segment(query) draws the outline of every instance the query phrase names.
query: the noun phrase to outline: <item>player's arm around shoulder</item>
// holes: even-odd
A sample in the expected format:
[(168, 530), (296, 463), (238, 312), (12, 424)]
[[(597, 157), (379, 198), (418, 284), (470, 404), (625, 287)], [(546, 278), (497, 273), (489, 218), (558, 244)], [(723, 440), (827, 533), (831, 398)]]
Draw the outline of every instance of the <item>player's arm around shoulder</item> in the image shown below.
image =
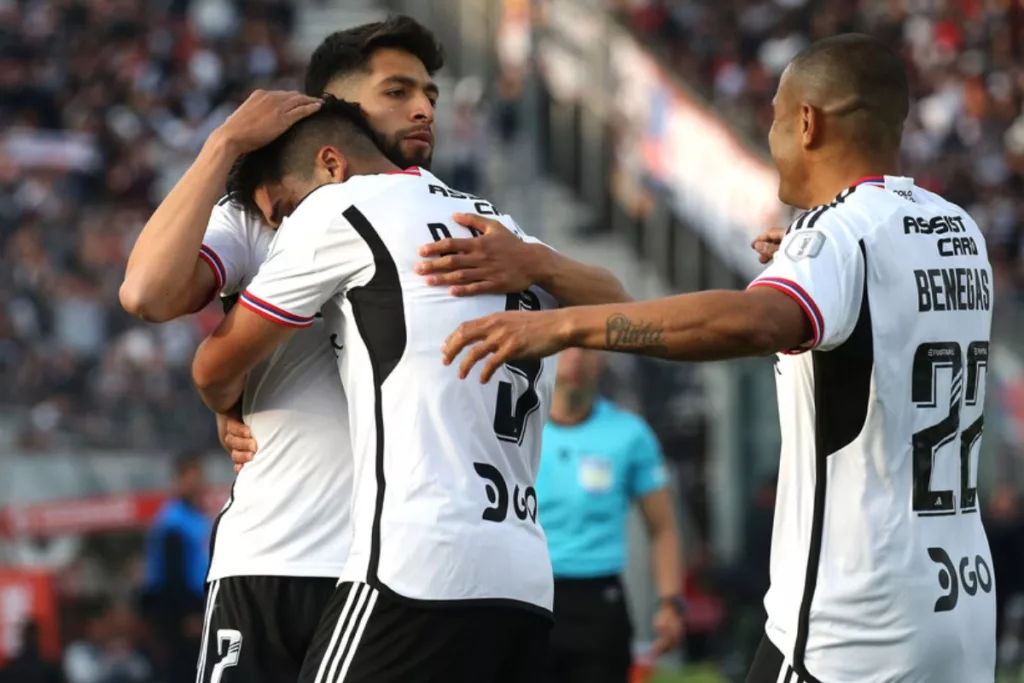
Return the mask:
[(267, 258), (239, 300), (215, 331), (197, 349), (192, 368), (193, 380), (205, 403), (216, 412), (225, 412), (235, 405), (241, 394), (245, 376), (253, 367), (267, 357), (298, 329), (311, 326), (316, 314), (326, 302), (373, 259), (356, 230), (333, 211), (322, 210), (323, 198), (332, 194), (319, 189), (312, 197), (283, 222), (276, 235)]
[(559, 253), (542, 242), (505, 226), (498, 220), (474, 214), (455, 214), (454, 221), (480, 235), (470, 238), (450, 238), (423, 245), (418, 253), (426, 259), (417, 265), (417, 273), (425, 276), (429, 285), (449, 287), (453, 296), (468, 296), (491, 293), (515, 293), (535, 285), (548, 292), (563, 306), (626, 302), (632, 300), (616, 277), (607, 269), (578, 262)]
[(248, 287), (217, 328), (199, 346), (193, 359), (192, 376), (196, 387), (207, 406), (218, 413), (227, 413), (235, 406), (241, 394), (245, 376), (252, 368), (288, 339), (294, 330), (311, 325), (315, 311), (307, 313), (299, 306), (302, 298), (295, 293), (311, 280), (307, 272), (312, 266), (310, 259), (312, 246), (289, 218), (279, 229), (267, 258)]

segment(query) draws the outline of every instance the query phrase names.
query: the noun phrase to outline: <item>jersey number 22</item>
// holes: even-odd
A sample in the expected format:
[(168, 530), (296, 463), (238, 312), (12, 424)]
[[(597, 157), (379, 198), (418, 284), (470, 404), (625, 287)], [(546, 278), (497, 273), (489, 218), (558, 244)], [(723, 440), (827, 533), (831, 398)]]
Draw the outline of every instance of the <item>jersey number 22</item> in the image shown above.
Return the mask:
[[(989, 341), (975, 341), (968, 345), (966, 351), (966, 387), (964, 375), (965, 362), (963, 349), (958, 342), (928, 342), (918, 346), (913, 360), (911, 397), (914, 404), (921, 409), (934, 409), (937, 404), (938, 371), (948, 367), (951, 371), (950, 400), (947, 414), (942, 420), (913, 434), (912, 438), (913, 458), (913, 510), (923, 516), (954, 515), (958, 510), (965, 512), (977, 512), (977, 489), (970, 485), (970, 454), (982, 435), (984, 420), (980, 408), (976, 418), (966, 427), (961, 426), (961, 412), (964, 407), (973, 408), (984, 401), (979, 395), (981, 369), (987, 369)], [(960, 476), (959, 507), (953, 490), (931, 489), (931, 483), (934, 460), (941, 448), (954, 440), (959, 435), (959, 468)]]

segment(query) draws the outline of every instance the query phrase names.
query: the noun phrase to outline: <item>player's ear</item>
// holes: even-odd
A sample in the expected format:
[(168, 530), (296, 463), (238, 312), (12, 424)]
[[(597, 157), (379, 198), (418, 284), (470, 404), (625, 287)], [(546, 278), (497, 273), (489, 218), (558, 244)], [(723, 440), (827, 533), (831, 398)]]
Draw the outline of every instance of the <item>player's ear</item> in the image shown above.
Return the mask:
[(823, 112), (808, 104), (800, 104), (800, 115), (799, 119), (801, 142), (802, 147), (806, 149), (812, 149), (818, 146), (820, 142), (822, 131), (822, 122)]
[(318, 167), (320, 167), (329, 178), (331, 182), (336, 183), (344, 181), (347, 177), (348, 165), (346, 159), (336, 147), (332, 146), (325, 146), (319, 150), (316, 162)]

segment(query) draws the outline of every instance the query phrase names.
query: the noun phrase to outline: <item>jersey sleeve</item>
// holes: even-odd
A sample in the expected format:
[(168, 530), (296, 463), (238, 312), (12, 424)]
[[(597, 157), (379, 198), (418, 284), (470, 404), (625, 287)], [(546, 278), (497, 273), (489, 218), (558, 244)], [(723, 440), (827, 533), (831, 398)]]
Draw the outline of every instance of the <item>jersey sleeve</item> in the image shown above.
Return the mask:
[(859, 243), (837, 222), (832, 222), (835, 229), (827, 231), (825, 227), (789, 231), (782, 241), (769, 267), (749, 285), (748, 289), (756, 287), (769, 287), (787, 295), (800, 305), (808, 319), (812, 332), (812, 338), (802, 346), (788, 353), (798, 353), (817, 348), (828, 350), (841, 345), (853, 331), (859, 316), (864, 280), (864, 262)]
[(209, 266), (215, 277), (217, 293), (233, 294), (239, 290), (243, 281), (251, 266), (250, 261), (251, 250), (249, 233), (244, 212), (224, 198), (214, 208), (210, 218), (200, 251), (199, 257)]
[(635, 438), (632, 443), (630, 457), (629, 493), (631, 498), (639, 498), (667, 486), (668, 478), (659, 441), (650, 426), (643, 422), (638, 420)]
[(311, 210), (297, 211), (281, 225), (266, 260), (239, 299), (240, 304), (267, 319), (290, 327), (308, 327), (324, 303), (373, 269), (373, 256), (362, 237), (342, 215), (332, 212), (322, 216)]

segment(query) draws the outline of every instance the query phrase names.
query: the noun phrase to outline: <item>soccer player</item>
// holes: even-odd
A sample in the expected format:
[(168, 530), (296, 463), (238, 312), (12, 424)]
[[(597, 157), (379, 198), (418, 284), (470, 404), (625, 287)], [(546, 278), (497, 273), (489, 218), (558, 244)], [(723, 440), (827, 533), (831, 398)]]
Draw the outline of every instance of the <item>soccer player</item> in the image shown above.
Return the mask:
[(636, 304), (583, 308), (531, 315), (507, 314), (466, 324), (445, 343), (445, 361), (452, 362), (470, 344), (460, 366), (463, 375), (490, 353), (480, 379), (510, 360), (542, 357), (567, 346), (601, 348), (687, 360), (708, 360), (778, 353), (777, 383), (783, 441), (773, 537), (766, 634), (749, 675), (749, 682), (906, 683), (992, 683), (995, 664), (995, 616), (993, 571), (976, 488), (993, 292), (992, 274), (983, 235), (965, 211), (896, 174), (904, 119), (909, 109), (908, 80), (898, 56), (872, 37), (844, 34), (817, 42), (795, 57), (780, 79), (769, 143), (780, 177), (780, 200), (809, 210), (792, 224), (770, 266), (744, 292), (710, 291)]
[[(249, 374), (242, 404), (217, 418), (223, 437), (235, 418), (242, 418), (259, 446), (259, 456), (241, 472), (214, 529), (199, 683), (211, 681), (256, 683), (295, 679), (314, 630), (345, 563), (351, 538), (347, 501), (351, 499), (352, 465), (345, 398), (335, 365), (342, 343), (329, 335), (320, 317)], [(256, 92), (209, 139), (195, 162), (147, 223), (132, 252), (120, 297), (127, 311), (156, 323), (196, 312), (219, 293), (229, 302), (245, 288), (265, 259), (274, 236), (274, 225), (244, 211), (227, 197), (218, 199), (237, 157), (276, 138), (294, 122), (319, 109), (320, 100), (300, 93)], [(428, 166), (432, 155), (433, 106), (438, 92), (431, 75), (443, 66), (443, 51), (429, 30), (408, 17), (399, 16), (331, 34), (314, 52), (306, 76), (307, 93), (333, 92), (358, 102), (391, 158), (401, 166)], [(457, 295), (487, 291), (517, 292), (537, 282), (564, 304), (627, 300), (620, 284), (607, 271), (573, 261), (539, 244), (524, 242), (488, 218), (461, 218), (484, 234), (475, 240), (445, 242), (447, 251), (461, 252), (437, 259), (431, 277), (454, 278)], [(462, 268), (468, 258), (475, 266), (470, 272)]]
[[(540, 310), (556, 303), (539, 287), (513, 294), (458, 298), (425, 282), (416, 272), (420, 240), (470, 233), (452, 220), (453, 212), (474, 210), (499, 217), (509, 230), (526, 239), (514, 222), (487, 201), (458, 192), (418, 166), (402, 170), (384, 156), (356, 106), (329, 98), (320, 111), (294, 125), (280, 139), (248, 156), (237, 170), (234, 193), (254, 211), (281, 206), (286, 216), (267, 259), (225, 320), (197, 350), (192, 376), (209, 408), (222, 412), (238, 400), (246, 373), (322, 310), (326, 326), (344, 346), (338, 366), (347, 393), (355, 469), (352, 509), (353, 544), (337, 590), (328, 606), (299, 680), (396, 683), (412, 680), (475, 683), (533, 680), (549, 627), (554, 582), (545, 537), (537, 521), (535, 483), (554, 374), (541, 360), (512, 364), (489, 384), (459, 382), (455, 372), (438, 362), (437, 349), (454, 324), (497, 310)], [(270, 203), (254, 202), (261, 187)]]

